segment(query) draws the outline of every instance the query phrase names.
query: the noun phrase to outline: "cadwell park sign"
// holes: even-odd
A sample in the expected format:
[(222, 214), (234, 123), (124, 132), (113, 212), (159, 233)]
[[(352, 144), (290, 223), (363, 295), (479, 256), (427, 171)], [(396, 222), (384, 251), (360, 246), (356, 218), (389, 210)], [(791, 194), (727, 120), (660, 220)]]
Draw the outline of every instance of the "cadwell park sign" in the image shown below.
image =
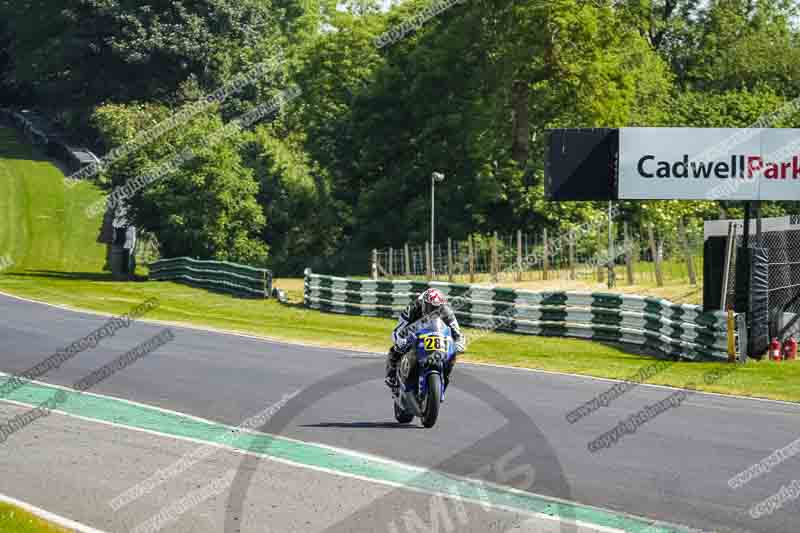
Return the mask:
[[(800, 199), (800, 130), (780, 130), (776, 129), (750, 130), (744, 141), (732, 146), (741, 130), (721, 129), (657, 128), (620, 129), (619, 199), (675, 199), (698, 200), (718, 199), (737, 200), (783, 200)], [(728, 187), (719, 187), (724, 181), (735, 181)], [(713, 151), (712, 158), (705, 154)]]
[(551, 130), (545, 169), (546, 194), (550, 200), (678, 199), (685, 200), (800, 200), (800, 129), (642, 128)]

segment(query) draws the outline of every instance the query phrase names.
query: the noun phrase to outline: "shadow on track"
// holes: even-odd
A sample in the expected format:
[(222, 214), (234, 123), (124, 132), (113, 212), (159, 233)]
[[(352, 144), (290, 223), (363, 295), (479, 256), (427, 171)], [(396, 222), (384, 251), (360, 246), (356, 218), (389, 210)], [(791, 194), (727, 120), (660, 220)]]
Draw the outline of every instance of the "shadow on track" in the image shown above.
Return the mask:
[(396, 422), (320, 422), (322, 423), (301, 425), (298, 427), (319, 428), (338, 428), (347, 429), (356, 428), (373, 429), (377, 428), (392, 429), (425, 429), (421, 426), (409, 424), (403, 424)]

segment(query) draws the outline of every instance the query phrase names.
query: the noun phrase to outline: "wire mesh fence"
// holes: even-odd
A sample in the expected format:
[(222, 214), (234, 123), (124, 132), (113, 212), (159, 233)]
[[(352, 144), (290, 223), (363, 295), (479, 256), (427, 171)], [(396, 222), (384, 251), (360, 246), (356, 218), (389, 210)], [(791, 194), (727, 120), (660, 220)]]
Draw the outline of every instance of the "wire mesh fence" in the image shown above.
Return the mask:
[(778, 312), (787, 312), (796, 313), (800, 312), (800, 259), (800, 230), (792, 230), (790, 231), (768, 232), (762, 233), (762, 241), (759, 245), (768, 250), (769, 268), (769, 299), (770, 307)]
[[(747, 246), (763, 248), (767, 250), (769, 287), (768, 291), (769, 307), (773, 313), (800, 313), (800, 229), (778, 229), (771, 231), (763, 231), (760, 237), (756, 235), (751, 235)], [(731, 261), (728, 275), (726, 307), (731, 308), (735, 300), (736, 276), (736, 261)], [(739, 250), (743, 245), (742, 224), (738, 222), (735, 240), (735, 250)]]

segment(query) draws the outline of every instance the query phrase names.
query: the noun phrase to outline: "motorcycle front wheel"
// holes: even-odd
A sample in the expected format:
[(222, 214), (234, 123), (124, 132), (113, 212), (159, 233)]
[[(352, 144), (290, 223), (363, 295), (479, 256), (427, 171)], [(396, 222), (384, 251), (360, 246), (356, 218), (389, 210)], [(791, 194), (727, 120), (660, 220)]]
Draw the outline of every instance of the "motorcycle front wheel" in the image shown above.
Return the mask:
[(429, 428), (433, 427), (438, 417), (442, 388), (441, 379), (441, 375), (437, 373), (432, 373), (427, 376), (427, 392), (425, 400), (425, 406), (423, 412), (422, 423), (424, 427)]
[(403, 410), (394, 402), (394, 415), (397, 421), (398, 422), (404, 424), (409, 423), (414, 419), (414, 415)]

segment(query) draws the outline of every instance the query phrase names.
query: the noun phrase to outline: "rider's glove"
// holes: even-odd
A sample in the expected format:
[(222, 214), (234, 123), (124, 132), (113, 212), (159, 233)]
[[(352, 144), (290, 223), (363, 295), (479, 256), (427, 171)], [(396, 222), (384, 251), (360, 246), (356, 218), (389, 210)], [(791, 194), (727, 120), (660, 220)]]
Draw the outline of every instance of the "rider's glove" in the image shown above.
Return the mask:
[(466, 345), (464, 341), (463, 340), (459, 340), (455, 345), (455, 349), (456, 353), (464, 353), (466, 350)]
[(396, 353), (402, 354), (406, 352), (409, 344), (409, 340), (406, 338), (400, 338), (397, 342), (394, 347)]

